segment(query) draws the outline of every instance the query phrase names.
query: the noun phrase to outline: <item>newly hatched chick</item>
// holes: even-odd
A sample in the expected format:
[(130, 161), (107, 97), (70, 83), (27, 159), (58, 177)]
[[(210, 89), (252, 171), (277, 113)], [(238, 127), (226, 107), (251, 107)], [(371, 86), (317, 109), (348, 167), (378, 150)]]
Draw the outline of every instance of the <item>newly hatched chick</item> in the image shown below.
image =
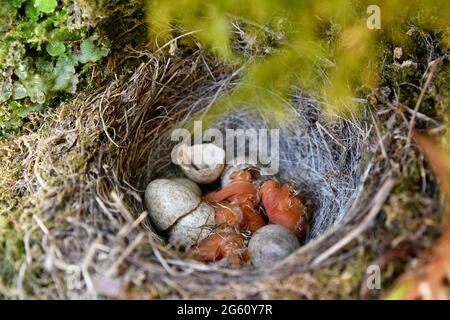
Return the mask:
[(216, 192), (209, 193), (205, 198), (205, 200), (213, 204), (216, 214), (216, 223), (221, 224), (238, 225), (241, 230), (248, 230), (253, 232), (265, 225), (265, 221), (258, 211), (257, 196), (257, 190), (254, 185), (252, 175), (249, 171), (234, 171), (230, 177), (228, 185)]
[(307, 231), (308, 223), (311, 217), (312, 213), (311, 209), (306, 206), (302, 197), (295, 195), (295, 191), (291, 185), (287, 183), (281, 185), (277, 182), (273, 180), (268, 180), (261, 186), (259, 193), (267, 215), (272, 223), (280, 225), (295, 233), (299, 239), (303, 237)]
[(235, 268), (239, 268), (242, 262), (248, 261), (247, 251), (244, 237), (239, 233), (232, 231), (219, 231), (219, 232), (211, 234), (200, 242), (195, 253), (196, 260), (204, 262), (211, 262), (224, 260)]
[(231, 174), (228, 184), (219, 191), (209, 193), (205, 198), (207, 202), (211, 203), (215, 211), (215, 219), (220, 231), (210, 235), (201, 241), (197, 247), (196, 259), (205, 262), (212, 262), (224, 259), (234, 267), (237, 268), (244, 262), (248, 261), (245, 239), (237, 230), (244, 230), (255, 231), (265, 225), (265, 221), (258, 211), (257, 194), (257, 190), (254, 185), (251, 173), (247, 171), (236, 171)]

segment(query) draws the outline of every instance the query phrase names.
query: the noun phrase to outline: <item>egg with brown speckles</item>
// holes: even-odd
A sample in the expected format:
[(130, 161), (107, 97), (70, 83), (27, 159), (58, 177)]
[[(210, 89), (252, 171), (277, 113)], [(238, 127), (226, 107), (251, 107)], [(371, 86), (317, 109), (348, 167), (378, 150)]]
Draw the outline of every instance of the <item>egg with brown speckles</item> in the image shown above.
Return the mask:
[(269, 269), (295, 251), (300, 245), (300, 244), (295, 234), (290, 231), (286, 228), (279, 225), (271, 224), (258, 229), (249, 240), (248, 250), (253, 266), (258, 269)]
[(213, 207), (203, 201), (193, 212), (183, 217), (169, 229), (170, 242), (175, 245), (181, 245), (187, 247), (189, 247), (197, 243), (210, 234), (211, 226), (215, 225), (215, 215)]
[(202, 200), (195, 192), (183, 185), (168, 179), (157, 179), (150, 182), (145, 191), (145, 203), (148, 209), (150, 218), (159, 230), (164, 231), (170, 227), (179, 219), (192, 211), (199, 206)]
[(156, 227), (161, 231), (169, 233), (169, 241), (174, 244), (189, 247), (204, 238), (209, 234), (210, 226), (215, 225), (214, 209), (208, 204), (202, 201), (201, 197), (201, 193), (196, 184), (188, 184), (187, 181), (183, 181), (172, 179), (157, 179), (150, 182), (146, 189), (144, 200), (149, 213), (150, 218)]
[(200, 188), (196, 183), (191, 180), (184, 177), (176, 177), (174, 178), (169, 179), (173, 181), (174, 181), (186, 187), (195, 193), (200, 197), (202, 196), (202, 192)]

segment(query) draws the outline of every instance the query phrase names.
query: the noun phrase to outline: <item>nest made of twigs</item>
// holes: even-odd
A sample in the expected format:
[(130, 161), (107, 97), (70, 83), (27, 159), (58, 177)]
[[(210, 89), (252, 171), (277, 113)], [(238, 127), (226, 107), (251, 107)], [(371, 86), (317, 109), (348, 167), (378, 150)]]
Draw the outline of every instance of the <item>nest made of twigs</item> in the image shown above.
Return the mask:
[[(128, 79), (120, 78), (95, 91), (85, 99), (84, 105), (77, 113), (76, 122), (61, 124), (56, 156), (68, 157), (74, 149), (81, 159), (82, 173), (73, 174), (62, 190), (54, 187), (56, 195), (46, 196), (43, 205), (46, 214), (55, 214), (70, 207), (80, 213), (65, 220), (66, 226), (59, 234), (53, 234), (47, 246), (58, 245), (48, 252), (49, 268), (65, 270), (74, 265), (81, 265), (83, 283), (80, 295), (119, 297), (123, 285), (139, 286), (150, 279), (149, 296), (164, 296), (164, 287), (169, 287), (182, 297), (216, 297), (223, 288), (231, 285), (242, 296), (247, 296), (258, 290), (257, 282), (274, 280), (326, 264), (346, 245), (362, 233), (377, 213), (394, 185), (387, 165), (369, 159), (376, 148), (368, 115), (328, 121), (315, 101), (296, 94), (292, 97), (292, 104), (298, 117), (292, 126), (282, 129), (281, 140), (281, 178), (299, 183), (316, 205), (309, 237), (301, 248), (270, 270), (234, 270), (184, 259), (183, 253), (169, 248), (164, 240), (151, 226), (142, 199), (145, 186), (153, 179), (175, 172), (169, 155), (175, 142), (170, 141), (170, 131), (182, 126), (237, 81), (220, 63), (208, 59), (198, 52), (186, 58), (170, 58), (145, 52), (135, 52), (135, 58), (143, 62)], [(250, 109), (238, 108), (215, 125), (219, 128), (224, 127), (246, 128), (267, 127), (267, 123)], [(51, 170), (51, 160), (40, 164), (41, 170)], [(52, 186), (44, 186), (48, 194)], [(250, 281), (256, 286), (247, 286)]]

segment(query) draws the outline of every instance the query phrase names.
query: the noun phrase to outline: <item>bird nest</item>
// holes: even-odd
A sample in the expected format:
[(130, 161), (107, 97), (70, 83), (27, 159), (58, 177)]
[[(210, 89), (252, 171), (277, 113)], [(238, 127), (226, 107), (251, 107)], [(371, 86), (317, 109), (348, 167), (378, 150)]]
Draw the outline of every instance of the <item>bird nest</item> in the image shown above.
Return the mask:
[[(39, 164), (36, 186), (48, 190), (41, 205), (45, 216), (64, 214), (60, 230), (44, 242), (45, 266), (50, 272), (63, 271), (63, 277), (75, 267), (80, 267), (80, 287), (66, 296), (149, 297), (250, 297), (259, 286), (248, 286), (249, 282), (259, 284), (317, 268), (327, 263), (365, 230), (379, 210), (393, 186), (389, 171), (381, 164), (371, 160), (377, 149), (368, 111), (362, 110), (358, 117), (332, 118), (325, 116), (317, 102), (298, 94), (292, 96), (293, 121), (280, 129), (280, 170), (276, 177), (298, 184), (314, 204), (314, 217), (311, 222), (310, 231), (302, 246), (288, 257), (268, 270), (226, 268), (219, 264), (204, 264), (187, 258), (186, 253), (172, 248), (152, 226), (142, 199), (145, 187), (153, 179), (179, 174), (170, 157), (171, 150), (176, 143), (169, 137), (173, 130), (184, 126), (208, 108), (215, 99), (233, 88), (238, 79), (217, 62), (209, 60), (198, 52), (187, 58), (174, 59), (139, 51), (137, 61), (143, 61), (130, 77), (117, 79), (98, 89), (85, 99), (81, 108), (76, 110), (76, 120), (62, 122), (56, 130), (60, 133), (40, 147), (42, 154), (51, 149), (51, 156), (42, 157), (32, 163)], [(270, 120), (261, 116), (251, 108), (236, 108), (211, 124), (217, 128), (271, 128)], [(39, 171), (51, 172), (57, 161), (63, 162), (70, 179), (56, 188), (39, 182)], [(139, 294), (132, 295), (130, 288), (140, 288)]]

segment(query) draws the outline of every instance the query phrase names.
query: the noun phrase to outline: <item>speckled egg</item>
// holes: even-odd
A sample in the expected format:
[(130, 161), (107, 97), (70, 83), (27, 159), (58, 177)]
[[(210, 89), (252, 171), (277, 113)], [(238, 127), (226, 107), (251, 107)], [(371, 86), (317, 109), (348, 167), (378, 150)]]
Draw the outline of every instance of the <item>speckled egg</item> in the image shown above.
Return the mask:
[(170, 180), (174, 181), (186, 187), (191, 190), (195, 193), (200, 197), (202, 196), (202, 192), (199, 186), (194, 182), (184, 177), (177, 177), (175, 178), (171, 178)]
[(190, 247), (203, 239), (210, 234), (210, 227), (215, 225), (215, 216), (213, 207), (203, 201), (196, 210), (182, 218), (169, 229), (169, 239), (172, 244), (179, 245), (186, 247)]
[(149, 212), (149, 216), (157, 228), (162, 231), (166, 230), (174, 224), (177, 220), (196, 209), (202, 201), (199, 195), (185, 186), (175, 181), (167, 179), (157, 179), (150, 182), (145, 191), (145, 203)]
[(300, 244), (295, 234), (290, 231), (286, 228), (279, 225), (271, 224), (258, 229), (253, 235), (249, 241), (248, 250), (253, 266), (259, 269), (267, 269), (273, 267), (278, 262), (284, 259), (298, 248), (299, 248)]

